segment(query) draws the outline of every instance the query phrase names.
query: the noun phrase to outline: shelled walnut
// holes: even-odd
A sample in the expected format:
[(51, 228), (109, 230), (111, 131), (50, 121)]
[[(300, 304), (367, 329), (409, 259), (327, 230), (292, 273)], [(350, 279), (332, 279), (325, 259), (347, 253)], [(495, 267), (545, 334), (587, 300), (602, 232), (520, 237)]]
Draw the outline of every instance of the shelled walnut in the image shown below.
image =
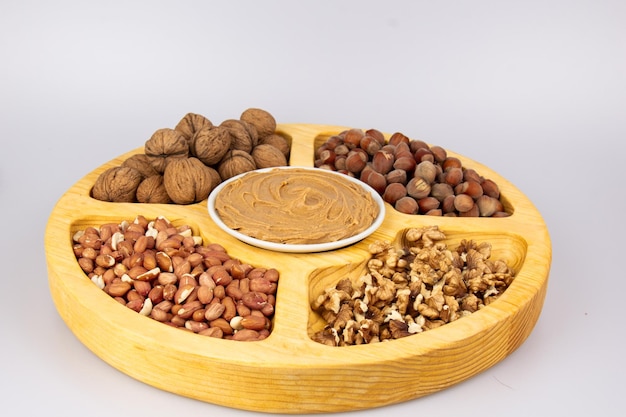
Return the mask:
[(348, 278), (341, 279), (334, 287), (328, 288), (316, 298), (311, 307), (327, 322), (325, 328), (314, 334), (313, 341), (333, 346), (364, 344), (405, 337), (444, 325), (473, 313), (491, 303), (508, 288), (514, 278), (514, 271), (502, 260), (491, 260), (491, 244), (487, 242), (478, 243), (472, 240), (463, 240), (456, 249), (449, 249), (445, 242), (445, 234), (436, 226), (418, 229), (414, 228), (406, 230), (404, 238), (408, 245), (400, 249), (380, 240), (370, 245), (371, 258), (367, 263), (367, 271), (354, 283)]

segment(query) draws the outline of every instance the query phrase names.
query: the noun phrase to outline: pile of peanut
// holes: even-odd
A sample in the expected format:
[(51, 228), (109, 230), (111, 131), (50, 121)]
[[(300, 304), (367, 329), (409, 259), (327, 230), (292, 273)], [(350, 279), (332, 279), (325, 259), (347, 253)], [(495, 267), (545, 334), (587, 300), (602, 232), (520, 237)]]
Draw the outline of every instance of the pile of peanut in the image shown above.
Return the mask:
[(175, 227), (163, 216), (150, 221), (139, 215), (134, 221), (105, 224), (97, 228), (90, 226), (73, 234), (74, 252), (80, 266), (94, 284), (123, 305), (143, 315), (171, 326), (207, 336), (244, 341), (262, 340), (270, 334), (279, 274), (276, 269), (252, 266), (230, 256), (222, 246), (216, 243), (202, 244), (201, 237), (194, 235), (191, 228), (186, 225)]
[(332, 346), (341, 346), (365, 344), (401, 338), (435, 328), (469, 315), (491, 303), (505, 291), (514, 279), (514, 273), (503, 260), (491, 260), (491, 246), (488, 242), (479, 243), (463, 240), (455, 250), (449, 249), (444, 241), (445, 236), (437, 226), (418, 229), (407, 229), (404, 238), (407, 247), (397, 249), (388, 242), (376, 242), (369, 247), (372, 258), (368, 261), (366, 273), (353, 282), (348, 278), (341, 279), (335, 286), (326, 289), (312, 304), (312, 309), (321, 315), (327, 324), (323, 329), (313, 335), (313, 340)]
[(493, 180), (483, 177), (473, 169), (464, 167), (459, 158), (448, 155), (447, 151), (440, 146), (432, 146), (421, 140), (410, 139), (402, 133), (396, 132), (386, 141), (384, 135), (376, 129), (364, 130), (353, 128), (332, 136), (315, 151), (315, 166), (324, 169), (334, 170), (359, 179), (372, 187), (391, 205), (398, 211), (407, 214), (418, 214), (453, 217), (505, 217), (511, 215), (505, 209), (500, 199), (500, 191), (498, 186)]

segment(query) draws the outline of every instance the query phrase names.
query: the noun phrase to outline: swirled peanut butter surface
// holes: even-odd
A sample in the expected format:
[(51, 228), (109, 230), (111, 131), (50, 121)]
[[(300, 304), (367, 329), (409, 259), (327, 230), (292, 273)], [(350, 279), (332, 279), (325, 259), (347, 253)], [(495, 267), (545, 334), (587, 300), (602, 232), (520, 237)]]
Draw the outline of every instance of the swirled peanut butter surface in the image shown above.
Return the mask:
[(378, 216), (379, 208), (370, 193), (357, 184), (340, 175), (319, 169), (294, 169), (274, 169), (264, 172), (250, 172), (226, 185), (216, 197), (215, 208), (222, 221), (229, 227), (251, 237), (264, 241), (289, 244), (309, 244), (333, 242), (353, 236), (367, 229)]

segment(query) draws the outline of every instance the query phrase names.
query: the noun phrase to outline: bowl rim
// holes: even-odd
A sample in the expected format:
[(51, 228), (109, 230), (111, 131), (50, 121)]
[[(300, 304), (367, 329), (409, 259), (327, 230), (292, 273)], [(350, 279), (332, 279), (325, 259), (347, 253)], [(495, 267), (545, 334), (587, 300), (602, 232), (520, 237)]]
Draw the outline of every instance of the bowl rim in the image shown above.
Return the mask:
[[(384, 220), (386, 211), (384, 201), (380, 195), (370, 186), (364, 182), (358, 179), (339, 172), (321, 169), (316, 167), (300, 166), (278, 166), (253, 170), (242, 173), (223, 181), (211, 191), (208, 197), (207, 204), (208, 213), (210, 217), (220, 229), (239, 240), (248, 244), (261, 248), (278, 252), (301, 253), (309, 253), (329, 251), (345, 247), (361, 241), (376, 231), (381, 225)], [(225, 224), (220, 217), (215, 207), (217, 195), (227, 186), (231, 183), (251, 173), (265, 173), (280, 170), (293, 170), (295, 169), (309, 171), (338, 176), (361, 187), (365, 191), (371, 195), (378, 207), (379, 211), (377, 216), (369, 227), (357, 234), (346, 238), (331, 242), (304, 244), (288, 244), (261, 240), (250, 236), (232, 229)]]

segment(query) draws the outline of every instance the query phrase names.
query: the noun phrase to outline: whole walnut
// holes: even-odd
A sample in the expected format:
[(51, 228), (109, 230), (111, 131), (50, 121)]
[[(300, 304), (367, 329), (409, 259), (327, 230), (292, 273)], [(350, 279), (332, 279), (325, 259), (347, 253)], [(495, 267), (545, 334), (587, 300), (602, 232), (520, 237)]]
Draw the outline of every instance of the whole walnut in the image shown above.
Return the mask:
[(257, 168), (264, 168), (280, 166), (287, 166), (287, 161), (285, 155), (277, 148), (269, 144), (259, 144), (252, 150), (251, 155), (254, 161)]
[(112, 202), (135, 202), (136, 198), (136, 192), (139, 185), (142, 180), (142, 174), (135, 168), (118, 166), (106, 170), (97, 178), (92, 189), (92, 194), (93, 198), (103, 201)]
[(223, 122), (219, 125), (227, 129), (231, 136), (231, 149), (240, 150), (250, 153), (254, 147), (258, 142), (258, 136), (254, 128), (246, 123), (239, 120), (229, 119)]
[(187, 158), (189, 153), (189, 146), (187, 141), (183, 135), (176, 130), (168, 128), (164, 128), (156, 131), (145, 144), (144, 152), (150, 159), (151, 163), (159, 173), (163, 173), (167, 164), (170, 160), (178, 158)]
[(274, 117), (268, 112), (264, 110), (257, 108), (249, 108), (242, 113), (239, 120), (245, 121), (251, 124), (255, 127), (259, 137), (260, 138), (273, 134), (276, 130), (276, 121)]
[(136, 198), (139, 203), (166, 204), (170, 203), (171, 200), (164, 185), (163, 176), (159, 174), (145, 178), (139, 185), (136, 194)]
[(256, 165), (251, 155), (245, 151), (239, 150), (229, 150), (218, 166), (218, 171), (222, 180), (226, 180), (239, 174), (256, 169)]
[(284, 154), (286, 158), (289, 158), (290, 150), (290, 144), (288, 140), (284, 137), (275, 133), (270, 135), (260, 138), (258, 144), (268, 144), (273, 146), (277, 148)]
[(213, 125), (211, 121), (205, 117), (201, 115), (193, 113), (187, 113), (179, 122), (174, 129), (181, 133), (188, 141), (191, 141), (195, 133), (204, 127), (212, 127)]
[(136, 169), (141, 173), (143, 178), (147, 178), (159, 174), (152, 164), (149, 157), (145, 153), (141, 154), (137, 154), (133, 155), (124, 161), (121, 166), (126, 167), (131, 167)]
[(196, 157), (206, 165), (210, 166), (218, 163), (230, 148), (232, 141), (232, 137), (226, 127), (220, 126), (205, 126), (197, 131), (192, 138), (190, 145), (190, 151), (192, 155)]
[(212, 168), (207, 166), (198, 159), (193, 156), (188, 158), (179, 158), (169, 161), (165, 169), (163, 177), (166, 191), (173, 202), (177, 204), (189, 204), (202, 201), (207, 198), (209, 194), (215, 186), (215, 175), (210, 171), (216, 171)]

